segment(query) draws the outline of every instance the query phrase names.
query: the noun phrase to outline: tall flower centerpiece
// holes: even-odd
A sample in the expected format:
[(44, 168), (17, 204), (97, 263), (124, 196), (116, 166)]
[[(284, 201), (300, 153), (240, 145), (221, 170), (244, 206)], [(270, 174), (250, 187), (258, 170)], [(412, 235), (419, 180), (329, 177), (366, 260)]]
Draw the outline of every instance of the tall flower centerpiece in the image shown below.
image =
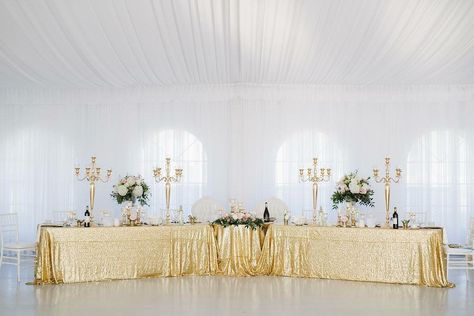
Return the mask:
[[(116, 185), (114, 185), (111, 197), (115, 199), (118, 204), (126, 204), (122, 209), (122, 223), (125, 225), (135, 225), (140, 224), (143, 213), (143, 206), (148, 205), (149, 195), (150, 197), (149, 187), (140, 176), (127, 176), (120, 179)], [(138, 201), (139, 205), (136, 205)]]
[(138, 201), (141, 206), (148, 205), (149, 195), (150, 197), (149, 187), (140, 176), (127, 176), (120, 179), (117, 184), (113, 186), (113, 191), (110, 196), (116, 200), (118, 204), (129, 201), (134, 204)]
[[(358, 204), (372, 207), (374, 206), (373, 197), (374, 192), (369, 183), (370, 177), (366, 178), (362, 178), (358, 176), (357, 171), (345, 175), (337, 182), (336, 189), (331, 198), (333, 205), (333, 209), (337, 209), (339, 203), (346, 203), (346, 210), (347, 212), (345, 220), (351, 222), (351, 226), (355, 226), (355, 220), (356, 220), (354, 204)], [(341, 220), (340, 215), (339, 213), (339, 220)]]

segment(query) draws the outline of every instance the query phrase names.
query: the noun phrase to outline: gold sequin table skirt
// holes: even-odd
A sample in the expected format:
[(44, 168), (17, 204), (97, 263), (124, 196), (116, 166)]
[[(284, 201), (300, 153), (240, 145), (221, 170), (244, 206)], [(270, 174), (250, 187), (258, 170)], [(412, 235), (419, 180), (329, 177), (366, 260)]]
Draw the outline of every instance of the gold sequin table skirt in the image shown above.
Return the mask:
[(264, 229), (260, 228), (255, 230), (246, 227), (242, 225), (224, 227), (220, 225), (213, 225), (217, 243), (218, 271), (220, 275), (235, 276), (252, 276), (257, 275), (257, 264), (261, 254), (261, 248), (264, 238)]
[(212, 227), (208, 225), (183, 225), (185, 226), (131, 227), (108, 227), (74, 228), (40, 227), (37, 251), (35, 278), (37, 284), (46, 283), (66, 283), (120, 279), (125, 279), (170, 276), (197, 275), (215, 275), (217, 270), (217, 257), (215, 240)]
[(301, 226), (292, 226), (272, 225), (268, 229), (257, 269), (258, 274), (268, 275), (302, 277), (347, 280), (423, 285), (437, 287), (450, 287), (454, 286), (447, 281), (447, 270), (442, 243), (443, 233), (441, 229), (398, 230), (371, 228), (348, 228)]

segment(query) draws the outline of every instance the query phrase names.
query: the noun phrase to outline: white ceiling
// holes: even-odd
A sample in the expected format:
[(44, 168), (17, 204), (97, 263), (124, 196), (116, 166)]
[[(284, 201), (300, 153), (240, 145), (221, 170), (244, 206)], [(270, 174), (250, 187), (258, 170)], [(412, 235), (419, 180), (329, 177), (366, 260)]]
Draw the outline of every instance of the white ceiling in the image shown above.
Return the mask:
[(19, 0), (0, 0), (0, 88), (48, 87), (73, 88), (158, 86), (226, 83), (348, 85), (450, 84), (474, 84), (474, 1), (396, 0), (392, 1), (236, 0)]

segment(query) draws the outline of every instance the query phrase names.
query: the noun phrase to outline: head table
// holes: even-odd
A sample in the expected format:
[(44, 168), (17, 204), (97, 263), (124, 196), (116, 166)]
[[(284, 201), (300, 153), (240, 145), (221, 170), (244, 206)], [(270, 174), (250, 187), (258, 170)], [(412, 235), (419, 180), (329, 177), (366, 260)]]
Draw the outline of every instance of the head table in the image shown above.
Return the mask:
[(197, 224), (158, 226), (74, 228), (52, 227), (39, 227), (35, 274), (35, 284), (64, 283), (171, 276), (200, 275), (254, 276), (263, 275), (319, 278), (421, 285), (437, 287), (452, 287), (447, 278), (445, 257), (442, 243), (443, 237), (442, 229), (422, 229), (398, 230), (374, 228), (348, 228), (282, 225), (267, 225), (257, 230), (239, 226), (224, 227), (216, 225)]

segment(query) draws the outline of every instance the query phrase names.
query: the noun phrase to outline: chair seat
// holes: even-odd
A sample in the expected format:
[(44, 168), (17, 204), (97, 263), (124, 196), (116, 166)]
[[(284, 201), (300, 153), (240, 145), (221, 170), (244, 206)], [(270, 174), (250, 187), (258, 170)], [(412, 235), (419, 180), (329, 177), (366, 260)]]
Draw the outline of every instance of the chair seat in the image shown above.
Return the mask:
[(24, 243), (18, 242), (20, 243), (5, 244), (4, 246), (4, 250), (35, 250), (36, 246), (34, 243)]
[(474, 252), (474, 250), (470, 249), (458, 248), (451, 248), (447, 247), (446, 250), (447, 254), (453, 254), (466, 255), (473, 254)]

